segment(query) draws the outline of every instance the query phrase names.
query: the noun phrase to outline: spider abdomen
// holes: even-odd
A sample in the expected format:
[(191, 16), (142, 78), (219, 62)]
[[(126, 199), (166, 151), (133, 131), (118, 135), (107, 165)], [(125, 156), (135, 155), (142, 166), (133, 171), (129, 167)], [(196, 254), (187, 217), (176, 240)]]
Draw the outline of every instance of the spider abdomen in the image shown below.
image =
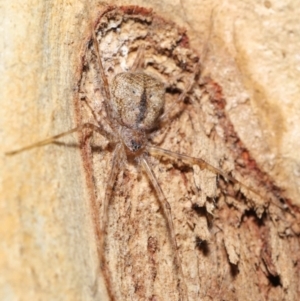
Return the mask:
[(142, 72), (129, 72), (125, 73), (121, 73), (116, 75), (111, 86), (111, 107), (113, 116), (118, 122), (121, 125), (131, 129), (144, 130), (149, 130), (153, 128), (158, 118), (161, 114), (164, 106), (165, 101), (164, 97), (165, 93), (165, 89), (162, 82), (155, 78)]

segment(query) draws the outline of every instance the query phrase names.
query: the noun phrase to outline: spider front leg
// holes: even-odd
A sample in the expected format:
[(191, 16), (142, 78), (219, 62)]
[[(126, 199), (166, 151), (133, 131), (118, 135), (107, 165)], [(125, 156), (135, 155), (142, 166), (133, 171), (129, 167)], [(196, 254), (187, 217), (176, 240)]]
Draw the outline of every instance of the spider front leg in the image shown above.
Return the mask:
[(143, 44), (141, 47), (140, 45), (137, 51), (137, 54), (133, 64), (130, 69), (130, 72), (143, 72), (144, 66), (144, 54), (145, 48)]
[(152, 170), (145, 156), (143, 156), (140, 161), (141, 164), (149, 179), (155, 190), (163, 210), (164, 215), (167, 221), (167, 224), (171, 239), (172, 246), (175, 252), (175, 259), (176, 267), (178, 271), (180, 280), (179, 286), (180, 290), (180, 294), (181, 300), (188, 300), (187, 289), (184, 279), (181, 261), (179, 256), (178, 249), (175, 232), (174, 227), (172, 214), (170, 205), (166, 199), (160, 186), (155, 175)]
[(41, 141), (35, 143), (13, 151), (6, 152), (6, 155), (13, 155), (38, 147), (53, 143), (58, 139), (65, 136), (69, 135), (75, 132), (84, 130), (85, 129), (91, 129), (92, 131), (96, 131), (101, 133), (101, 134), (105, 133), (104, 137), (106, 133), (102, 127), (89, 123), (85, 123), (65, 132), (53, 136)]
[(111, 94), (110, 96), (110, 92), (108, 80), (105, 74), (105, 73), (101, 59), (101, 57), (98, 43), (95, 30), (92, 30), (92, 34), (93, 44), (96, 54), (97, 59), (99, 66), (99, 71), (100, 75), (103, 85), (104, 92), (104, 96), (106, 100), (110, 100)]

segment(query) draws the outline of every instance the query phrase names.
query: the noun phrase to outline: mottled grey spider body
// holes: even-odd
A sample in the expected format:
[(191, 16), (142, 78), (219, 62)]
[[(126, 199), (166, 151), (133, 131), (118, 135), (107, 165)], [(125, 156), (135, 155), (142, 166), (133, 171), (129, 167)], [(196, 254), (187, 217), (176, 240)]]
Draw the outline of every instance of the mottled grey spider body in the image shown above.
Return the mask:
[(152, 129), (156, 124), (158, 118), (161, 114), (165, 103), (164, 99), (165, 89), (163, 84), (158, 80), (142, 72), (130, 72), (126, 73), (121, 73), (115, 76), (111, 86), (111, 98), (109, 103), (110, 105), (111, 119), (115, 121), (119, 126), (119, 134), (122, 141), (127, 148), (133, 153), (134, 153), (146, 147), (147, 139), (146, 132)]
[[(101, 265), (105, 267), (104, 256), (104, 243), (106, 227), (107, 227), (108, 205), (112, 195), (112, 191), (118, 174), (123, 162), (127, 156), (134, 157), (135, 161), (143, 168), (154, 188), (161, 204), (167, 223), (170, 233), (171, 241), (175, 254), (175, 264), (178, 271), (179, 279), (179, 293), (182, 300), (188, 300), (187, 291), (182, 270), (181, 261), (178, 252), (176, 238), (171, 210), (170, 206), (164, 195), (162, 190), (150, 166), (147, 155), (151, 152), (151, 148), (148, 144), (148, 138), (147, 133), (153, 129), (157, 124), (158, 120), (162, 115), (165, 102), (165, 88), (164, 84), (154, 77), (142, 72), (135, 70), (143, 67), (143, 46), (138, 53), (130, 72), (122, 73), (117, 74), (113, 79), (110, 87), (103, 68), (102, 62), (97, 40), (94, 33), (94, 47), (99, 64), (100, 72), (107, 104), (105, 107), (109, 118), (108, 122), (117, 139), (112, 162), (112, 168), (109, 176), (102, 208), (103, 208), (101, 221), (100, 250)], [(152, 150), (157, 151), (159, 155), (165, 155), (165, 150), (156, 147)], [(172, 157), (177, 156), (176, 153), (172, 153)]]

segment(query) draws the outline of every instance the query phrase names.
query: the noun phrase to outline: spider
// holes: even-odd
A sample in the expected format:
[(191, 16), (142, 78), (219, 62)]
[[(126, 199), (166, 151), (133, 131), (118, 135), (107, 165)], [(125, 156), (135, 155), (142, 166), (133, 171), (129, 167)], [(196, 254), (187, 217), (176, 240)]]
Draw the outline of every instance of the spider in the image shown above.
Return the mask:
[[(145, 59), (144, 54), (146, 46), (142, 44), (135, 46), (138, 50), (133, 62), (127, 71), (119, 72), (110, 76), (111, 71), (103, 66), (103, 50), (99, 47), (96, 32), (101, 30), (100, 25), (92, 30), (92, 42), (89, 46), (93, 53), (89, 58), (95, 66), (96, 74), (100, 78), (95, 81), (100, 87), (95, 89), (95, 94), (99, 93), (104, 101), (103, 106), (96, 104), (92, 106), (93, 100), (84, 95), (85, 104), (92, 115), (95, 123), (86, 122), (68, 131), (34, 144), (9, 153), (14, 154), (36, 147), (55, 142), (57, 139), (75, 132), (81, 132), (86, 129), (98, 133), (109, 140), (109, 144), (113, 147), (113, 152), (110, 171), (106, 183), (105, 194), (101, 204), (101, 214), (96, 213), (96, 230), (99, 241), (98, 246), (101, 267), (105, 274), (107, 270), (104, 252), (108, 218), (109, 203), (112, 199), (117, 178), (121, 170), (124, 170), (125, 163), (129, 161), (140, 167), (147, 176), (160, 203), (166, 222), (174, 255), (174, 263), (178, 276), (178, 288), (181, 301), (189, 299), (180, 257), (171, 208), (155, 174), (149, 157), (153, 156), (159, 158), (164, 157), (177, 162), (182, 162), (190, 167), (196, 165), (203, 169), (208, 170), (222, 177), (227, 181), (244, 186), (247, 190), (257, 193), (250, 187), (246, 186), (222, 170), (199, 158), (193, 157), (157, 146), (152, 143), (155, 130), (166, 127), (181, 110), (185, 100), (189, 98), (189, 94), (192, 90), (200, 69), (199, 58), (194, 56), (194, 69), (190, 78), (185, 79), (185, 84), (178, 93), (178, 87), (172, 88), (168, 87), (155, 72), (149, 73), (144, 70)], [(174, 103), (166, 109), (165, 104), (166, 89), (174, 90), (179, 95)], [(180, 64), (185, 64), (178, 54)], [(110, 292), (111, 298), (114, 299), (114, 293)], [(108, 279), (107, 286), (111, 286)], [(104, 118), (108, 122), (103, 122)]]

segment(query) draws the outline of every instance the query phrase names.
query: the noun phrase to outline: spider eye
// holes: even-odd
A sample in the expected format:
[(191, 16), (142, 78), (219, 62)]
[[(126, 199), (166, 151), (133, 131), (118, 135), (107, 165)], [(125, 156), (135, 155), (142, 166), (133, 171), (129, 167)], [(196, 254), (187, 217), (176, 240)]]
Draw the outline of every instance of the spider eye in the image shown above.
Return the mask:
[(137, 151), (141, 148), (141, 144), (134, 140), (132, 140), (130, 141), (131, 145), (131, 150), (133, 151)]

